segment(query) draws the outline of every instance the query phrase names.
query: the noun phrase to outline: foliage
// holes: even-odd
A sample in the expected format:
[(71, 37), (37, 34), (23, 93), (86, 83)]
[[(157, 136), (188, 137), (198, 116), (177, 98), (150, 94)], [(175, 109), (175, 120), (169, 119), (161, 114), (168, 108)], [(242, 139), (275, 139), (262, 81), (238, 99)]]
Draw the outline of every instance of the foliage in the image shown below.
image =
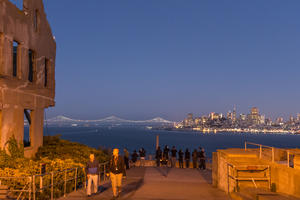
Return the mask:
[(45, 136), (44, 139), (44, 143), (43, 147), (39, 148), (38, 153), (37, 151), (36, 158), (39, 159), (44, 158), (46, 157), (52, 160), (55, 159), (61, 159), (63, 160), (68, 159), (72, 159), (74, 162), (84, 164), (88, 161), (89, 157), (90, 154), (93, 153), (100, 163), (105, 161), (108, 160), (108, 156), (104, 151), (95, 149), (82, 144), (65, 140), (60, 139), (60, 135), (56, 135), (58, 136)]
[[(93, 153), (100, 163), (108, 160), (108, 155), (102, 150), (98, 150), (81, 144), (60, 139), (60, 136), (48, 136), (44, 137), (44, 143), (43, 147), (40, 147), (36, 155), (33, 159), (25, 158), (23, 144), (19, 144), (14, 137), (11, 137), (7, 144), (7, 148), (8, 152), (0, 149), (0, 177), (29, 177), (33, 175), (40, 175), (41, 164), (46, 164), (46, 174), (48, 175), (43, 176), (43, 185), (51, 185), (51, 172), (55, 171), (56, 172), (53, 176), (55, 183), (62, 183), (57, 185), (54, 192), (54, 196), (57, 197), (61, 196), (64, 189), (63, 179), (67, 176), (67, 179), (75, 177), (75, 169), (67, 172), (63, 170), (74, 168), (78, 168), (77, 175), (81, 177), (77, 180), (78, 184), (83, 184), (84, 180), (84, 167), (89, 158), (89, 154)], [(2, 180), (2, 183), (15, 188), (21, 189), (29, 182), (28, 178), (22, 179), (12, 179)], [(42, 193), (37, 193), (37, 199), (48, 199), (51, 191), (47, 189)], [(74, 187), (74, 183), (69, 181), (66, 185), (66, 191), (71, 191)], [(39, 188), (39, 177), (36, 181), (36, 188)]]
[(18, 143), (14, 136), (13, 136), (8, 140), (7, 144), (8, 150), (8, 155), (5, 150), (0, 149), (0, 168), (8, 167), (9, 168), (15, 168), (18, 161), (20, 161), (24, 160), (24, 148), (22, 144), (20, 142), (18, 145)]

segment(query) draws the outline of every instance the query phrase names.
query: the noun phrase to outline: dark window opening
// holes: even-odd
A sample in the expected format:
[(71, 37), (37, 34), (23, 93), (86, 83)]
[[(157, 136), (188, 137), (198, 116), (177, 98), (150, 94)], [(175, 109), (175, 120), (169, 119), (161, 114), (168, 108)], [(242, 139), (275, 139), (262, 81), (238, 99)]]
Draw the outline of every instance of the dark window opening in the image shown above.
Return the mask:
[(18, 42), (14, 41), (13, 42), (13, 76), (15, 77), (17, 76), (17, 72), (18, 66), (17, 68), (18, 58), (18, 44), (19, 46)]
[(34, 30), (37, 31), (38, 31), (38, 26), (39, 20), (38, 22), (39, 18), (39, 15), (38, 10), (35, 10), (34, 15), (33, 24), (34, 26)]
[(28, 51), (29, 61), (29, 69), (28, 80), (31, 82), (33, 82), (33, 77), (34, 77), (33, 75), (34, 71), (33, 67), (34, 69), (34, 54), (32, 50), (30, 50)]
[(28, 147), (31, 146), (30, 130), (31, 124), (31, 111), (26, 109), (24, 111), (24, 136), (23, 141), (24, 147)]
[(47, 59), (45, 59), (45, 69), (44, 74), (45, 72), (44, 77), (44, 87), (47, 87), (48, 85), (48, 66), (49, 60)]
[(23, 10), (23, 0), (10, 0), (14, 5), (17, 5), (15, 6), (21, 10)]

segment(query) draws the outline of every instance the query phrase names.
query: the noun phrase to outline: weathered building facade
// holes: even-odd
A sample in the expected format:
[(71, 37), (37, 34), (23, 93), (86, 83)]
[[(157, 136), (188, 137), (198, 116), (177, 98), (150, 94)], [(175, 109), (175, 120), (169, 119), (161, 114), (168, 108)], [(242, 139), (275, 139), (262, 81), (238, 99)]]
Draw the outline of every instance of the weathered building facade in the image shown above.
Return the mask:
[(55, 67), (56, 45), (53, 35), (45, 14), (42, 0), (23, 0), (23, 9), (18, 8), (8, 0), (0, 0), (0, 148), (5, 148), (9, 138), (14, 135), (19, 142), (24, 142), (24, 120), (29, 122), (29, 141), (25, 150), (25, 156), (32, 156), (43, 143), (44, 109), (55, 105), (54, 96), (55, 98)]

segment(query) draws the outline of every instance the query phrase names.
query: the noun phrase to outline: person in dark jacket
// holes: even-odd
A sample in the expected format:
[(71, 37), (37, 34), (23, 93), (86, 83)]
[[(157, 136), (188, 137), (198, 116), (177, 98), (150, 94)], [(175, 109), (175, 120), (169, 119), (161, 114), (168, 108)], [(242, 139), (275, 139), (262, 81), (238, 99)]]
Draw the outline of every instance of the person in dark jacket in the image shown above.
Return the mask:
[(108, 170), (111, 181), (113, 193), (113, 199), (120, 197), (122, 182), (123, 175), (125, 178), (126, 176), (126, 171), (124, 162), (123, 158), (119, 155), (119, 148), (118, 150), (117, 148), (113, 150), (113, 155), (109, 162), (109, 166)]
[(142, 148), (139, 150), (140, 158), (140, 166), (143, 166), (144, 168), (145, 164), (146, 152), (144, 148)]
[(196, 149), (195, 148), (192, 154), (193, 167), (194, 169), (197, 168), (197, 165), (198, 161), (197, 163), (198, 159), (198, 153)]
[(128, 168), (129, 170), (129, 153), (127, 149), (125, 147), (124, 149), (124, 162), (127, 170)]
[(190, 160), (190, 153), (188, 149), (188, 147), (185, 152), (185, 156), (186, 168), (189, 168)]
[(163, 159), (162, 164), (167, 166), (168, 165), (169, 157), (169, 152), (170, 150), (168, 146), (166, 144), (163, 151)]
[(131, 156), (131, 160), (134, 167), (136, 166), (136, 162), (138, 158), (138, 155), (136, 150), (134, 150), (133, 154)]
[(156, 157), (155, 155), (157, 167), (160, 167), (160, 163), (162, 159), (162, 152), (160, 148), (160, 147), (159, 145), (156, 151)]
[(98, 189), (98, 181), (99, 167), (99, 163), (95, 158), (94, 154), (90, 154), (90, 160), (87, 162), (86, 167), (86, 172), (88, 181), (87, 190), (87, 195), (90, 196), (91, 196), (92, 192), (92, 183), (94, 187), (93, 193), (97, 193)]
[(176, 146), (173, 146), (171, 152), (171, 166), (173, 169), (176, 165), (177, 155), (177, 151), (175, 147)]
[(182, 150), (180, 149), (178, 153), (179, 167), (182, 168), (183, 168), (183, 158), (184, 154)]
[(169, 159), (169, 152), (170, 150), (168, 146), (166, 144), (163, 151), (163, 158), (167, 160)]
[(199, 169), (201, 169), (205, 170), (206, 169), (206, 165), (205, 160), (206, 162), (206, 157), (205, 153), (204, 148), (201, 148), (199, 154)]

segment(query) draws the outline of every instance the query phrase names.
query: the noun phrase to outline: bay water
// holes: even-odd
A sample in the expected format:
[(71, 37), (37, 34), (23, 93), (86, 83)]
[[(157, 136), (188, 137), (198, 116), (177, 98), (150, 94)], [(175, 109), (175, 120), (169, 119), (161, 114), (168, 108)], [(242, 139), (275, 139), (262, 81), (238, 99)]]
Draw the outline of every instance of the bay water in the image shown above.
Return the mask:
[(244, 148), (245, 141), (283, 148), (300, 148), (300, 135), (282, 134), (267, 134), (259, 133), (261, 134), (247, 133), (203, 133), (191, 131), (175, 131), (151, 130), (141, 127), (63, 127), (49, 127), (44, 129), (44, 135), (55, 135), (60, 134), (62, 139), (78, 142), (96, 148), (100, 147), (111, 148), (118, 148), (122, 150), (126, 147), (131, 153), (134, 150), (138, 150), (143, 147), (146, 151), (148, 156), (150, 154), (155, 155), (156, 136), (159, 135), (159, 143), (162, 149), (167, 144), (171, 149), (173, 145), (178, 149), (176, 150), (182, 149), (183, 151), (187, 148), (191, 151), (196, 148), (203, 147), (209, 158), (217, 149), (236, 148)]

